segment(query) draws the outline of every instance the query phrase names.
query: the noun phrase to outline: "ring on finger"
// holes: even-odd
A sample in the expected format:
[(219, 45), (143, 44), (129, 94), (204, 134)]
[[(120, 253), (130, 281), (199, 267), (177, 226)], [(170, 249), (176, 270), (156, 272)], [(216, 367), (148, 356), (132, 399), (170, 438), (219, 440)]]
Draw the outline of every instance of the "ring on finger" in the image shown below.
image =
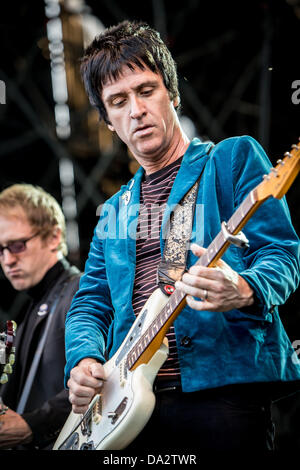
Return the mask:
[(207, 289), (204, 289), (203, 301), (204, 299), (206, 301), (208, 297), (208, 293)]

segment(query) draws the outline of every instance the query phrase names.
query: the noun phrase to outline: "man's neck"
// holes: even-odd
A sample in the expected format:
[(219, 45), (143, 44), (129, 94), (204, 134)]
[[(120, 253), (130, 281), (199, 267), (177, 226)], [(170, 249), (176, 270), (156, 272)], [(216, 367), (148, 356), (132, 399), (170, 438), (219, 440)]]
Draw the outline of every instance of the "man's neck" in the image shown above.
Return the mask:
[(179, 139), (174, 140), (170, 146), (165, 152), (155, 155), (148, 159), (137, 159), (141, 166), (144, 168), (146, 175), (149, 175), (169, 165), (174, 162), (179, 158), (183, 156), (189, 146), (190, 142), (185, 134), (181, 134)]
[(65, 259), (61, 258), (62, 259), (57, 259), (55, 263), (50, 266), (42, 278), (38, 283), (26, 290), (27, 294), (33, 299), (38, 300), (42, 298), (45, 293), (50, 289), (60, 274), (62, 272), (66, 269), (67, 263)]

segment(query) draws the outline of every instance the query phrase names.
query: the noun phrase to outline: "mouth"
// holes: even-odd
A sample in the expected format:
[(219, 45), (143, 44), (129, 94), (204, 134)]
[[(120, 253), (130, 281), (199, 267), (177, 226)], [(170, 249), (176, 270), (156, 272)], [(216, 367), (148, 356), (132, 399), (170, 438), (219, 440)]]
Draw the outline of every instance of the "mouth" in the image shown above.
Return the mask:
[(11, 278), (21, 277), (20, 276), (22, 275), (22, 271), (19, 269), (13, 269), (15, 270), (11, 270), (7, 272), (7, 276)]
[(133, 133), (137, 136), (140, 137), (146, 136), (152, 133), (153, 129), (153, 126), (151, 125), (142, 125), (144, 126), (139, 126), (139, 127), (135, 129)]

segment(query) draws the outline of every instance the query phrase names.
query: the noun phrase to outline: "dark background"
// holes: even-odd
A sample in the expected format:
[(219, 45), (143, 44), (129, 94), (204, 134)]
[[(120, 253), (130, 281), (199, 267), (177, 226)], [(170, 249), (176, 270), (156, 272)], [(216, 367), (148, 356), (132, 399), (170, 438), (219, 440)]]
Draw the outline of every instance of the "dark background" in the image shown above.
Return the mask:
[[(6, 84), (6, 104), (0, 104), (0, 189), (17, 182), (25, 182), (39, 185), (55, 196), (62, 205), (66, 192), (76, 201), (76, 214), (71, 212), (70, 221), (78, 231), (79, 246), (70, 246), (69, 259), (83, 270), (94, 228), (97, 222), (97, 207), (129, 179), (134, 169), (134, 163), (124, 146), (101, 125), (86, 99), (78, 73), (78, 60), (83, 51), (82, 30), (82, 17), (93, 16), (106, 27), (126, 19), (142, 20), (159, 30), (177, 62), (181, 95), (181, 116), (190, 119), (196, 136), (216, 142), (229, 136), (246, 134), (251, 135), (261, 143), (273, 164), (298, 141), (300, 105), (292, 103), (293, 81), (300, 80), (299, 52), (300, 2), (296, 0), (236, 2), (189, 0), (178, 2), (167, 0), (122, 1), (118, 0), (85, 1), (69, 2), (62, 2), (60, 17), (63, 23), (63, 37), (65, 66), (67, 71), (71, 133), (67, 140), (56, 136), (50, 60), (47, 35), (47, 19), (44, 1), (22, 1), (1, 2), (0, 31), (0, 79)], [(296, 424), (300, 414), (299, 398), (291, 397), (273, 408), (279, 433), (278, 446), (282, 449), (297, 448), (300, 439)], [(0, 277), (0, 324), (9, 318), (20, 319), (27, 300), (25, 295), (14, 291), (1, 272)], [(300, 339), (300, 318), (299, 295), (298, 290), (280, 310), (283, 322), (292, 341)], [(299, 178), (287, 193), (293, 223), (298, 233), (300, 228), (299, 201)], [(71, 163), (74, 173), (74, 184), (67, 188), (63, 186), (58, 163), (64, 159)]]

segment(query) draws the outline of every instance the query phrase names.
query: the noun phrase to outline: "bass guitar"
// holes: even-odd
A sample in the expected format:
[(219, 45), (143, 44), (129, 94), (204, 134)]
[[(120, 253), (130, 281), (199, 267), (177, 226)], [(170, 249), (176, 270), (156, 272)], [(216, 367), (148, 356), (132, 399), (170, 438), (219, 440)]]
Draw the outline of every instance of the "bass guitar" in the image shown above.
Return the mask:
[[(153, 383), (158, 372), (168, 355), (168, 347), (165, 335), (186, 304), (186, 295), (177, 289), (168, 297), (158, 287), (149, 298), (141, 312), (134, 322), (121, 346), (111, 359), (104, 364), (105, 380), (100, 394), (95, 395), (84, 416), (71, 412), (55, 443), (53, 450), (120, 450), (128, 446), (141, 431), (151, 416), (155, 405), (155, 396), (153, 392)], [(279, 160), (277, 164), (249, 194), (227, 222), (223, 222), (220, 231), (196, 264), (213, 268), (232, 242), (243, 247), (247, 242), (241, 231), (249, 219), (262, 203), (270, 197), (282, 198), (292, 184), (300, 169), (300, 147), (293, 145), (291, 151), (286, 153), (283, 160)]]

